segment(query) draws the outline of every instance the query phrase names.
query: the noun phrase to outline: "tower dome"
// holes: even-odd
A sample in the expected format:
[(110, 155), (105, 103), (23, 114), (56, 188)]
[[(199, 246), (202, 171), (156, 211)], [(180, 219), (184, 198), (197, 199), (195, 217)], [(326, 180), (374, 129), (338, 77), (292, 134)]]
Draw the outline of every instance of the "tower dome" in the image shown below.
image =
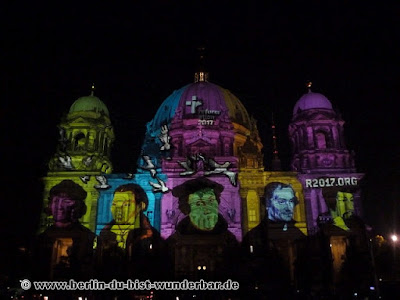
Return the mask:
[(71, 106), (69, 111), (70, 115), (71, 113), (80, 112), (93, 112), (97, 113), (104, 114), (108, 117), (109, 117), (109, 112), (107, 107), (106, 106), (98, 97), (94, 96), (94, 92), (93, 91), (94, 87), (92, 87), (92, 91), (90, 95), (81, 97), (76, 100)]
[(78, 98), (71, 106), (67, 115), (63, 117), (58, 127), (60, 136), (58, 148), (54, 157), (50, 160), (49, 165), (50, 171), (65, 171), (80, 172), (78, 171), (112, 173), (112, 165), (110, 159), (111, 148), (114, 140), (114, 133), (107, 107), (98, 97), (94, 96), (94, 85), (92, 85), (92, 90), (90, 95)]
[(322, 94), (318, 93), (315, 93), (311, 91), (311, 83), (312, 82), (308, 83), (308, 93), (304, 94), (296, 103), (293, 110), (293, 115), (295, 115), (300, 112), (305, 110), (314, 109), (326, 109), (333, 110), (331, 102)]
[(298, 100), (293, 111), (293, 117), (289, 127), (289, 136), (292, 146), (293, 155), (292, 162), (292, 170), (304, 173), (343, 172), (351, 172), (355, 171), (353, 158), (350, 152), (348, 151), (344, 142), (344, 132), (343, 128), (344, 122), (338, 113), (333, 109), (330, 101), (323, 95), (319, 93), (314, 93), (310, 91), (311, 83), (308, 83), (309, 91)]

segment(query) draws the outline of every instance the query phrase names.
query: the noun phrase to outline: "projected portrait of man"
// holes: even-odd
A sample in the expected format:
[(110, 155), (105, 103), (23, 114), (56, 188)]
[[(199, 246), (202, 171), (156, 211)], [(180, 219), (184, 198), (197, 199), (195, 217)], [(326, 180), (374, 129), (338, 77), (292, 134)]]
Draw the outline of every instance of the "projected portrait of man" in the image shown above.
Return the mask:
[[(113, 219), (109, 224), (104, 227), (100, 234), (98, 243), (99, 255), (101, 262), (101, 276), (106, 276), (105, 279), (119, 278), (123, 278), (128, 275), (137, 278), (154, 278), (154, 272), (161, 276), (164, 271), (161, 258), (165, 248), (161, 237), (157, 230), (151, 226), (150, 222), (143, 212), (146, 210), (148, 203), (147, 195), (141, 186), (132, 183), (119, 186), (114, 192), (112, 204), (110, 208)], [(159, 265), (152, 268), (148, 267), (155, 264)]]
[(190, 211), (189, 216), (192, 224), (198, 229), (208, 231), (212, 230), (215, 226), (218, 220), (218, 204), (214, 190), (211, 188), (205, 188), (200, 190), (199, 190), (194, 193), (189, 195), (188, 202), (190, 207)]
[[(115, 191), (114, 190), (113, 200), (110, 208), (113, 219), (110, 223), (103, 228), (102, 233), (108, 235), (109, 243), (111, 239), (116, 242), (119, 247), (125, 249), (126, 245), (126, 241), (130, 230), (141, 227), (141, 218), (142, 212), (146, 209), (148, 202), (146, 194), (140, 186), (136, 184), (127, 184), (117, 187)], [(110, 232), (114, 234), (109, 234)]]
[(280, 222), (278, 221), (287, 222), (291, 222), (293, 217), (294, 211), (294, 207), (299, 203), (295, 195), (293, 188), (289, 185), (282, 183), (276, 183), (274, 182), (267, 185), (265, 191), (265, 196), (268, 215), (268, 219), (275, 222)]
[[(293, 218), (294, 214), (294, 209), (298, 202), (295, 192), (290, 184), (279, 182), (271, 182), (265, 187), (264, 200), (265, 198), (266, 214), (261, 223), (249, 231), (244, 238), (242, 245), (246, 247), (252, 246), (251, 251), (259, 251), (263, 252), (264, 247), (268, 247), (270, 240), (291, 239), (295, 240), (304, 237), (304, 235), (300, 229), (296, 227), (296, 223)], [(246, 249), (247, 253), (250, 248)]]
[(305, 234), (297, 227), (294, 218), (294, 209), (299, 202), (293, 188), (290, 184), (279, 182), (272, 182), (267, 184), (264, 190), (264, 197), (266, 213), (260, 224), (250, 230), (244, 237), (242, 243), (242, 257), (245, 262), (244, 271), (244, 280), (263, 282), (266, 287), (275, 294), (279, 295), (284, 299), (290, 299), (290, 296), (286, 295), (289, 288), (291, 278), (297, 273), (304, 273), (304, 264), (301, 264), (302, 258), (306, 257)]
[(336, 200), (337, 214), (343, 218), (344, 219), (346, 219), (352, 216), (354, 212), (354, 208), (353, 193), (343, 192), (338, 191), (336, 196)]
[(218, 213), (218, 208), (220, 200), (220, 195), (223, 189), (223, 186), (206, 178), (197, 178), (199, 179), (190, 180), (181, 185), (174, 188), (172, 192), (174, 196), (179, 197), (179, 208), (187, 217), (180, 222), (181, 226), (187, 227), (187, 230), (194, 231), (199, 231), (210, 232), (215, 229), (218, 222), (222, 223), (227, 221)]
[(51, 188), (49, 195), (49, 200), (47, 212), (53, 216), (54, 224), (48, 228), (38, 236), (35, 262), (41, 265), (40, 269), (43, 277), (57, 278), (57, 276), (69, 276), (80, 277), (90, 274), (91, 262), (93, 251), (93, 243), (96, 235), (78, 221), (86, 212), (86, 207), (85, 200), (88, 193), (79, 185), (71, 180), (64, 180)]
[[(175, 226), (176, 232), (167, 239), (171, 263), (175, 265), (175, 270), (181, 270), (178, 272), (188, 272), (188, 274), (198, 274), (199, 270), (205, 270), (212, 273), (216, 276), (225, 276), (229, 274), (233, 277), (233, 268), (237, 253), (238, 243), (235, 236), (228, 229), (228, 223), (219, 212), (219, 207), (221, 195), (224, 188), (222, 185), (205, 177), (198, 178), (189, 180), (175, 187), (172, 191), (173, 196), (178, 197), (179, 209), (186, 216)], [(203, 261), (206, 256), (206, 262)]]
[(65, 180), (60, 183), (52, 187), (50, 191), (48, 209), (53, 217), (55, 227), (67, 227), (74, 223), (77, 223), (79, 219), (86, 213), (86, 206), (84, 200), (86, 199), (87, 193), (83, 188), (71, 180)]
[(354, 213), (354, 209), (353, 194), (349, 192), (340, 191), (336, 188), (328, 189), (330, 188), (326, 188), (322, 190), (322, 194), (327, 205), (329, 210), (329, 214), (331, 215), (333, 221), (333, 225), (344, 230), (348, 231), (350, 230), (346, 223), (345, 224), (345, 219), (350, 218)]

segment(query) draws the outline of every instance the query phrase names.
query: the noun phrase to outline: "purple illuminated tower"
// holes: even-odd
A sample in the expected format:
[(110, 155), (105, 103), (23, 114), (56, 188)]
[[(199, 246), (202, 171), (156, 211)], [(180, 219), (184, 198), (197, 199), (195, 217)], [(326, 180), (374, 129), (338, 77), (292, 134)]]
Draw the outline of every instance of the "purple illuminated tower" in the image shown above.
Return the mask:
[(349, 229), (345, 222), (349, 217), (361, 215), (360, 192), (358, 186), (363, 174), (355, 172), (354, 153), (346, 148), (343, 128), (344, 122), (339, 114), (334, 110), (330, 101), (323, 94), (311, 92), (311, 81), (308, 85), (308, 92), (301, 97), (294, 106), (292, 120), (289, 126), (289, 136), (292, 146), (293, 154), (291, 166), (293, 171), (298, 171), (298, 179), (302, 182), (306, 204), (308, 229), (310, 233), (317, 231), (320, 223), (332, 223), (342, 230), (348, 231)]

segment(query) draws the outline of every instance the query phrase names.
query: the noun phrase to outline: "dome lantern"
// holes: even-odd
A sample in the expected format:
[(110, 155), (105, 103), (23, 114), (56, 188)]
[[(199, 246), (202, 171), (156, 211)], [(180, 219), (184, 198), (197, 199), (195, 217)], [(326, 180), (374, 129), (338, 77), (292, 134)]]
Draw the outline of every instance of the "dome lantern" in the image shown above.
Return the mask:
[(296, 103), (293, 110), (293, 115), (295, 115), (305, 110), (314, 109), (324, 109), (333, 110), (333, 108), (331, 102), (323, 94), (312, 92), (311, 88), (312, 84), (310, 80), (307, 84), (308, 92), (303, 95)]
[(108, 109), (104, 103), (104, 102), (99, 99), (98, 97), (94, 96), (94, 93), (95, 87), (93, 83), (91, 87), (91, 91), (90, 95), (81, 97), (76, 100), (71, 106), (69, 112), (69, 114), (75, 113), (88, 112), (93, 112), (105, 115), (105, 116), (109, 117), (109, 113)]
[(199, 63), (198, 70), (194, 75), (194, 83), (201, 82), (208, 82), (209, 80), (209, 73), (205, 71), (204, 56), (205, 58), (205, 47), (200, 47), (197, 49), (199, 52)]

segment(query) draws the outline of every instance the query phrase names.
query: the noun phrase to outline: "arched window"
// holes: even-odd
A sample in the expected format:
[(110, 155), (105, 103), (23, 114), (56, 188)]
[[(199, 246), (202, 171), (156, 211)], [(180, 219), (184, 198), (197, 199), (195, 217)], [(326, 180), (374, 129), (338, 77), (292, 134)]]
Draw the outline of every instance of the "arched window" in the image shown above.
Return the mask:
[(75, 137), (74, 150), (83, 150), (85, 148), (86, 138), (84, 134), (82, 133), (78, 133)]
[(248, 225), (249, 230), (253, 228), (259, 224), (260, 220), (259, 200), (259, 196), (255, 190), (249, 190), (246, 198), (247, 202)]
[(316, 138), (317, 148), (320, 149), (325, 149), (327, 148), (326, 141), (326, 136), (324, 132), (317, 132), (316, 134)]
[(95, 138), (94, 134), (89, 132), (87, 136), (88, 138), (88, 150), (93, 150), (91, 151), (95, 150)]
[(103, 145), (103, 153), (107, 155), (108, 153), (108, 145), (109, 147), (108, 143), (108, 139), (109, 138), (105, 137)]

